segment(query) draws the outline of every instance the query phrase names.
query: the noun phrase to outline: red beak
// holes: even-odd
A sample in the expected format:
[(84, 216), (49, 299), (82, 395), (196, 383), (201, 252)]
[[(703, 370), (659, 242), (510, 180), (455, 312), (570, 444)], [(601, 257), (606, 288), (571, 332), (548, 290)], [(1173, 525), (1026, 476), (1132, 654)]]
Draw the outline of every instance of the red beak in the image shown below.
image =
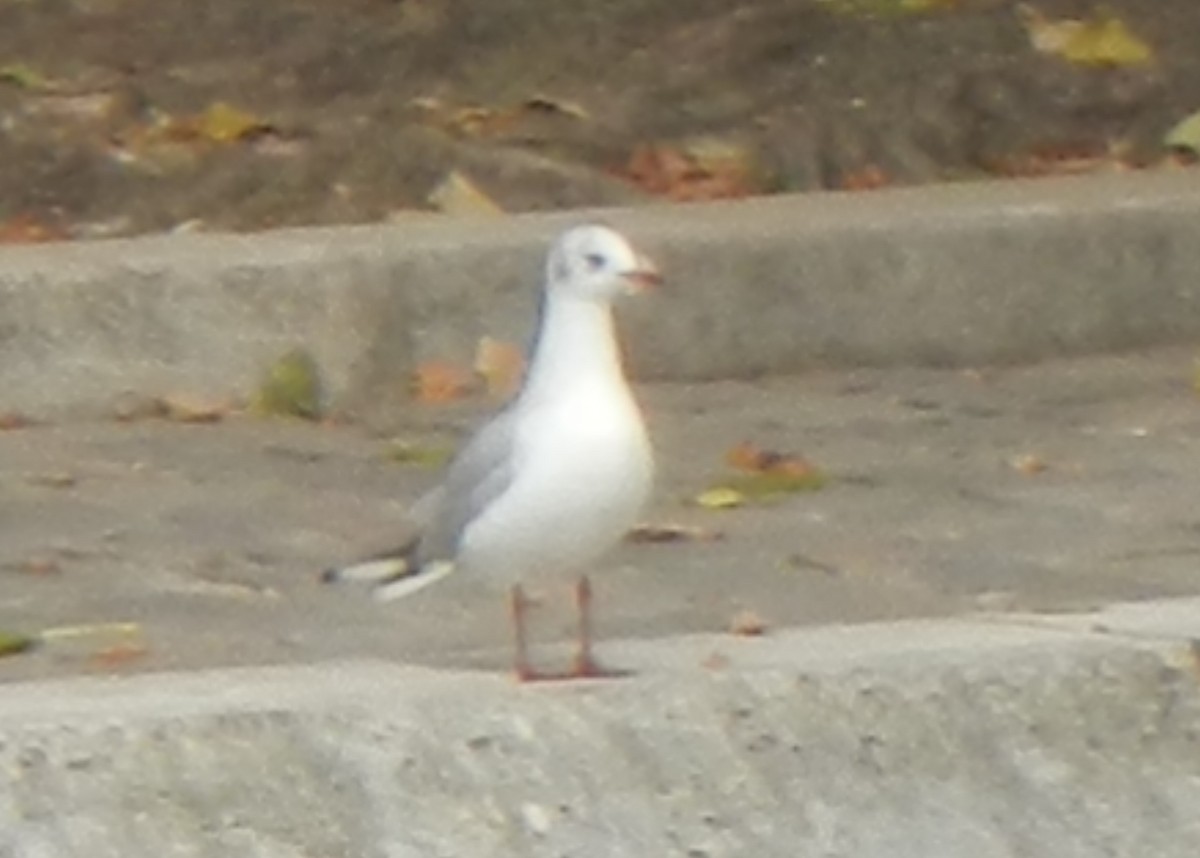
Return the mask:
[(654, 263), (644, 257), (638, 256), (636, 268), (625, 274), (624, 278), (631, 288), (631, 292), (640, 293), (662, 285), (663, 279)]

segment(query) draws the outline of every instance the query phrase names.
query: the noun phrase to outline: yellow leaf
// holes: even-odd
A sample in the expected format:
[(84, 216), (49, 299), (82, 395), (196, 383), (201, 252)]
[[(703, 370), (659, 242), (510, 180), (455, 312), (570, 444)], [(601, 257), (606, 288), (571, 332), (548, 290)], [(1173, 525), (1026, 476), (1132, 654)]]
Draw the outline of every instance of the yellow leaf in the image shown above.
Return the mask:
[(1030, 36), (1032, 46), (1040, 52), (1054, 54), (1078, 65), (1091, 66), (1128, 66), (1145, 64), (1153, 60), (1153, 51), (1149, 44), (1132, 32), (1122, 20), (1109, 11), (1101, 11), (1089, 20), (1066, 19), (1050, 20), (1030, 4), (1022, 4), (1016, 9)]
[(744, 504), (746, 500), (745, 496), (735, 489), (724, 486), (720, 486), (706, 490), (695, 497), (695, 504), (707, 509), (725, 509), (738, 507)]
[(20, 88), (32, 90), (43, 90), (52, 88), (52, 82), (45, 76), (25, 63), (16, 62), (0, 66), (0, 82), (11, 83)]
[(446, 464), (453, 455), (453, 449), (443, 446), (421, 444), (405, 439), (395, 439), (387, 444), (382, 455), (386, 460), (402, 464), (409, 464), (421, 467), (438, 468)]
[(1187, 150), (1200, 157), (1200, 110), (1186, 117), (1174, 126), (1164, 139), (1164, 145), (1170, 148)]
[(441, 212), (452, 215), (492, 215), (503, 214), (503, 209), (474, 184), (471, 180), (458, 171), (451, 171), (428, 195), (428, 202)]
[(183, 423), (212, 423), (221, 421), (231, 409), (231, 404), (226, 400), (185, 393), (167, 394), (158, 400), (161, 407), (161, 412), (167, 419)]
[(818, 490), (824, 487), (826, 480), (821, 472), (813, 470), (806, 473), (796, 474), (784, 472), (768, 472), (736, 476), (729, 479), (726, 484), (730, 488), (740, 493), (750, 500), (770, 500), (784, 495)]
[(474, 365), (475, 371), (484, 378), (489, 394), (497, 398), (506, 398), (516, 392), (522, 380), (525, 366), (524, 357), (520, 348), (514, 344), (498, 340), (484, 335), (477, 344)]
[(722, 540), (725, 536), (721, 531), (683, 524), (638, 524), (626, 534), (625, 540), (632, 543), (710, 542)]
[(240, 140), (256, 132), (266, 130), (271, 126), (260, 118), (232, 106), (224, 102), (217, 102), (210, 105), (196, 120), (196, 129), (199, 136), (216, 143), (228, 143)]
[(36, 645), (36, 638), (18, 633), (0, 630), (0, 657), (13, 655), (28, 651)]
[(283, 355), (269, 367), (252, 401), (252, 409), (261, 415), (290, 416), (317, 420), (321, 415), (321, 386), (316, 360), (304, 349), (295, 349)]

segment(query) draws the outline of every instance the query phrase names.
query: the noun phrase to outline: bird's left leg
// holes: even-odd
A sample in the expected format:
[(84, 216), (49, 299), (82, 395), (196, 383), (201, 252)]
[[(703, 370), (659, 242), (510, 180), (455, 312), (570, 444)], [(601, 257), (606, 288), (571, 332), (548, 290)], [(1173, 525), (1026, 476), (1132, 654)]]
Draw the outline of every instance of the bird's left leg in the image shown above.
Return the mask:
[(593, 595), (589, 577), (583, 575), (577, 581), (575, 594), (578, 617), (578, 638), (572, 673), (576, 677), (600, 677), (610, 675), (599, 666), (594, 658), (592, 650), (592, 629), (591, 608)]

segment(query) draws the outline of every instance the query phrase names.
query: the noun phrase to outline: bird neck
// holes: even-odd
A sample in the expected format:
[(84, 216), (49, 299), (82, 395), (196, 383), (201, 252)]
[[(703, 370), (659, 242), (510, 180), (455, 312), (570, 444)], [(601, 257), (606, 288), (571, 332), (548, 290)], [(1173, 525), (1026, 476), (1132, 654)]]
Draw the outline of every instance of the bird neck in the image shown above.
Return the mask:
[(543, 294), (538, 328), (523, 393), (525, 401), (561, 396), (564, 392), (596, 384), (624, 384), (621, 359), (616, 339), (611, 305), (607, 302), (561, 295)]

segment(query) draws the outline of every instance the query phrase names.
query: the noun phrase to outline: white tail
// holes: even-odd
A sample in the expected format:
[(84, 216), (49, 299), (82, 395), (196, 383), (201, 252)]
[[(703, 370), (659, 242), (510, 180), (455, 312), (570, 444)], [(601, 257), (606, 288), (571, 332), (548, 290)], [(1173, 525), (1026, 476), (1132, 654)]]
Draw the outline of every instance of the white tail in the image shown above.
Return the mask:
[(408, 572), (409, 562), (403, 557), (382, 557), (342, 567), (328, 570), (323, 577), (329, 583), (344, 582), (377, 583), (404, 576)]
[(388, 580), (381, 580), (371, 593), (376, 601), (390, 601), (403, 598), (421, 589), (442, 579), (454, 571), (455, 567), (451, 561), (438, 561), (407, 573), (399, 572)]

